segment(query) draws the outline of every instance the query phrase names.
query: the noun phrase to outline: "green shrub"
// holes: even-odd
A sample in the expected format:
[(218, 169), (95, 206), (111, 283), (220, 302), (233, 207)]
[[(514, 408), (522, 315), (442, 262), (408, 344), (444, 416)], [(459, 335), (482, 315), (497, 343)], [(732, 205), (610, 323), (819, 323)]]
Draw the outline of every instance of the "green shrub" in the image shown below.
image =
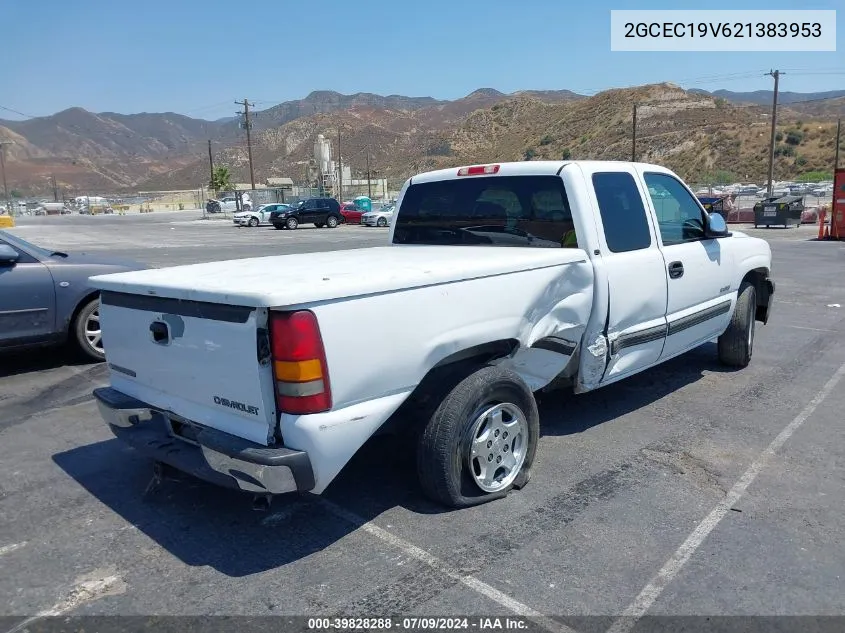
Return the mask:
[(562, 157), (561, 155), (562, 160), (569, 160), (571, 157), (571, 152), (569, 148), (565, 148), (562, 152)]
[(523, 160), (528, 161), (532, 160), (535, 156), (536, 155), (536, 151), (532, 148), (527, 148), (524, 152), (523, 156)]
[(784, 136), (782, 132), (778, 131), (775, 136), (775, 138), (776, 142), (780, 142), (783, 140)]
[(551, 135), (545, 134), (542, 138), (539, 143), (542, 146), (548, 145), (552, 143), (554, 139)]
[(803, 140), (804, 136), (802, 132), (798, 130), (792, 130), (787, 133), (785, 142), (790, 145), (795, 146), (799, 145)]

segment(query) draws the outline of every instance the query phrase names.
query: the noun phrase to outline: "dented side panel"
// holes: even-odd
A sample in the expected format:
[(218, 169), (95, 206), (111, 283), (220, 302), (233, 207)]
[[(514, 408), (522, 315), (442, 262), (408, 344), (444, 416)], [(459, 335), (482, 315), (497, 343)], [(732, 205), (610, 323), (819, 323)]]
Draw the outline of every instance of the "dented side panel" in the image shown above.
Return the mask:
[[(312, 306), (321, 326), (332, 384), (333, 410), (324, 414), (297, 416), (283, 414), (280, 419), (281, 433), (288, 447), (321, 456), (313, 463), (317, 485), (314, 492), (320, 492), (363, 444), (401, 405), (432, 367), (453, 354), (491, 341), (514, 340), (520, 350), (512, 357), (502, 361), (515, 370), (534, 390), (544, 387), (564, 369), (580, 343), (593, 303), (593, 269), (585, 255), (581, 261), (538, 269), (378, 295), (354, 300)], [(561, 345), (556, 352), (535, 343), (555, 338)], [(571, 249), (560, 257), (572, 259)]]

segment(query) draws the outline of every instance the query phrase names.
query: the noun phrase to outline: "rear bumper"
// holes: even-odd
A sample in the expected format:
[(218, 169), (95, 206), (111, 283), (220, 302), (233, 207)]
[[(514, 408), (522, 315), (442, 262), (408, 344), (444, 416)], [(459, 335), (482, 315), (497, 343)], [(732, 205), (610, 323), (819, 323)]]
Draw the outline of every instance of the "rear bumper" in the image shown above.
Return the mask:
[(304, 452), (282, 447), (267, 447), (206, 427), (191, 425), (190, 441), (175, 435), (172, 421), (163, 413), (142, 402), (111, 388), (98, 388), (93, 393), (102, 416), (117, 438), (131, 446), (146, 456), (201, 479), (221, 486), (258, 494), (278, 494), (297, 491), (304, 492), (315, 488), (315, 479), (308, 455)]

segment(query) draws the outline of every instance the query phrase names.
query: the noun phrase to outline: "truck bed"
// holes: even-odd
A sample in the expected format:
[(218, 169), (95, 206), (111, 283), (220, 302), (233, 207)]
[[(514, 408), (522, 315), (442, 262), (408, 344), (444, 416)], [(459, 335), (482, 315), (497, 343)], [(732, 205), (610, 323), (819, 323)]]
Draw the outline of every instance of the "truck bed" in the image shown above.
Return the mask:
[(115, 274), (90, 278), (92, 285), (103, 290), (148, 296), (263, 308), (285, 307), (371, 294), (388, 292), (554, 266), (587, 260), (584, 251), (573, 249), (519, 248), (432, 246), (389, 246), (318, 253), (307, 253), (223, 261)]

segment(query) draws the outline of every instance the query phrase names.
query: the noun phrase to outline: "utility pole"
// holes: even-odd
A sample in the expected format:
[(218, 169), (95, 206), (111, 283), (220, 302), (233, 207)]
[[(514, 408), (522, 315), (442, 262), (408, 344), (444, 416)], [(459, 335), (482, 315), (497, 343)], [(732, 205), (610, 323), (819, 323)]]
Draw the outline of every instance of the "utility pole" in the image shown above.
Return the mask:
[(636, 136), (637, 114), (637, 105), (638, 104), (634, 103), (633, 108), (633, 117), (632, 121), (633, 123), (632, 146), (632, 162), (636, 162)]
[(6, 177), (5, 166), (5, 147), (14, 143), (11, 141), (0, 141), (0, 171), (2, 174), (3, 185), (7, 208), (7, 212), (11, 217), (13, 214)]
[(342, 188), (343, 174), (343, 170), (341, 152), (341, 138), (340, 127), (338, 124), (337, 136), (338, 134), (338, 200), (342, 205), (343, 199), (343, 192)]
[(368, 193), (368, 197), (372, 200), (371, 185), (370, 160), (369, 146), (367, 146), (366, 155), (367, 175)]
[(773, 102), (771, 122), (771, 130), (769, 154), (768, 179), (767, 196), (771, 198), (773, 190), (774, 166), (774, 155), (776, 139), (777, 106), (779, 82), (779, 78), (782, 73), (778, 70), (768, 72), (767, 75), (772, 76), (774, 80)]
[(838, 169), (839, 165), (840, 136), (841, 126), (841, 117), (837, 123), (837, 129), (835, 147), (834, 170)]
[(251, 125), (249, 107), (255, 105), (249, 103), (246, 97), (243, 102), (235, 102), (235, 103), (244, 107), (244, 125), (246, 130), (248, 149), (248, 155), (250, 171), (250, 177), (251, 187), (254, 192), (255, 188), (255, 182), (251, 140)]
[(214, 189), (214, 167), (212, 149), (212, 142), (210, 138), (208, 141), (208, 153), (210, 172), (209, 190)]
[(53, 189), (54, 197), (54, 202), (59, 202), (58, 193), (58, 189), (56, 179), (54, 174), (51, 174), (51, 180)]

